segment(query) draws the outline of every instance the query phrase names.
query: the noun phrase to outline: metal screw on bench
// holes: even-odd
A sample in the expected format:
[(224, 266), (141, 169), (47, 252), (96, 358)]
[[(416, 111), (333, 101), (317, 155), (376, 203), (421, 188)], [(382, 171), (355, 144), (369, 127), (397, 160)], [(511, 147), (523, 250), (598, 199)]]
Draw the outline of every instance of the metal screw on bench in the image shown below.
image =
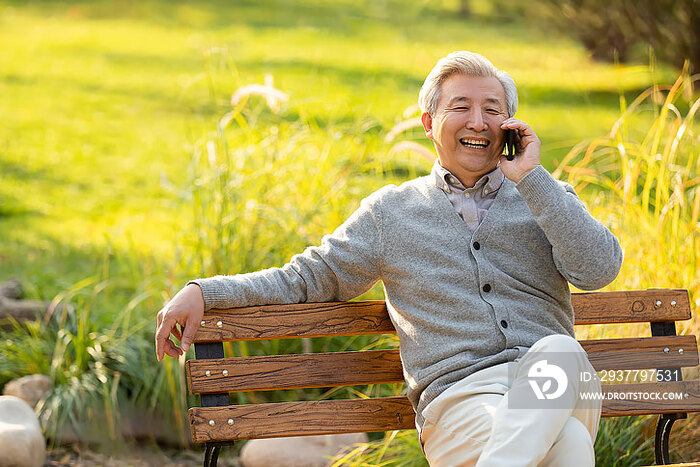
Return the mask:
[(223, 370), (222, 373), (223, 376), (228, 376), (228, 370)]
[(671, 350), (667, 347), (665, 347), (663, 351), (667, 353)]
[(657, 308), (661, 307), (662, 303), (660, 300), (657, 300), (655, 303), (655, 307)]
[(209, 423), (210, 426), (214, 426), (215, 425), (215, 421), (214, 420), (210, 420)]
[(218, 321), (216, 324), (217, 327), (222, 328), (222, 324), (223, 325), (222, 321)]
[(680, 353), (678, 354), (683, 354), (684, 351), (683, 348), (679, 348), (678, 352)]
[(233, 419), (228, 419), (228, 425), (233, 425)]
[(675, 300), (670, 302), (671, 306), (675, 307), (677, 303)]
[(200, 324), (202, 325), (200, 326), (205, 326), (206, 323), (203, 319)]
[(206, 376), (211, 376), (211, 372), (210, 370), (206, 370), (205, 373)]

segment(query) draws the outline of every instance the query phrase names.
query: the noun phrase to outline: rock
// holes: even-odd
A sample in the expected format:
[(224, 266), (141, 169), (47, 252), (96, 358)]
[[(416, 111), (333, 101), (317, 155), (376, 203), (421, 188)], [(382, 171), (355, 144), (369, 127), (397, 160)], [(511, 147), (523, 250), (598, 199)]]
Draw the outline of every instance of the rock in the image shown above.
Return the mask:
[(14, 320), (18, 322), (32, 320), (43, 317), (46, 313), (52, 302), (35, 300), (22, 300), (24, 293), (22, 285), (20, 281), (13, 279), (0, 284), (0, 329), (12, 327)]
[(17, 321), (21, 321), (32, 320), (43, 316), (46, 312), (51, 302), (38, 301), (36, 300), (17, 300), (0, 296), (0, 322), (7, 321), (11, 318)]
[(284, 467), (326, 467), (332, 464), (332, 457), (353, 444), (367, 442), (369, 437), (364, 433), (349, 434), (309, 436), (250, 440), (243, 448), (241, 454), (241, 462), (244, 467), (267, 467), (271, 466)]
[(47, 375), (34, 374), (34, 375), (25, 376), (11, 381), (6, 384), (3, 390), (3, 395), (14, 396), (23, 400), (32, 408), (36, 407), (37, 403), (46, 396), (53, 386), (50, 379)]
[(187, 443), (187, 437), (181, 438), (178, 430), (172, 429), (172, 415), (167, 415), (161, 411), (155, 413), (145, 404), (127, 400), (119, 402), (117, 409), (119, 417), (114, 428), (109, 425), (114, 422), (107, 419), (106, 414), (95, 412), (89, 417), (82, 417), (71, 423), (64, 423), (59, 426), (46, 427), (45, 434), (54, 444), (65, 445), (71, 445), (100, 444), (111, 435), (112, 429), (120, 433), (125, 439), (150, 442), (154, 441), (163, 446), (180, 446)]
[(3, 297), (13, 299), (20, 299), (23, 295), (23, 290), (20, 280), (12, 279), (0, 284), (0, 297)]
[(37, 417), (27, 403), (20, 399), (13, 396), (0, 396), (0, 467), (43, 467), (46, 454), (45, 443)]

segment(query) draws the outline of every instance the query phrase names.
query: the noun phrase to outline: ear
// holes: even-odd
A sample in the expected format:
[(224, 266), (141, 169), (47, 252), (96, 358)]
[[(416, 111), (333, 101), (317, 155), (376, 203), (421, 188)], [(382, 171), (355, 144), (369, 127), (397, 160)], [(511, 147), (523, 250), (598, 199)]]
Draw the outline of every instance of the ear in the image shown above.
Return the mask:
[(434, 140), (433, 133), (433, 122), (432, 117), (429, 113), (425, 112), (421, 114), (421, 121), (423, 125), (426, 135), (429, 139)]

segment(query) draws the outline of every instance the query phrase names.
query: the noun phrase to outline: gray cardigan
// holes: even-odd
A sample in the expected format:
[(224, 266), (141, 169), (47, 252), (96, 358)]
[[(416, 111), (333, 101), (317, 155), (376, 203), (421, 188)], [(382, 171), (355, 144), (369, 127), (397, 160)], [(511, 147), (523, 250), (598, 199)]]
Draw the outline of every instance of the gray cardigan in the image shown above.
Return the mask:
[(598, 289), (610, 283), (618, 274), (623, 255), (616, 237), (588, 213), (571, 186), (558, 182), (540, 165), (516, 184), (506, 179), (482, 223), (472, 236), (433, 177), (420, 177), (397, 186), (387, 185), (362, 201), (360, 208), (331, 235), (324, 236), (320, 246), (310, 247), (282, 267), (231, 276), (220, 276), (192, 281), (202, 288), (206, 309), (271, 304), (349, 300), (366, 291), (379, 280), (383, 281), (389, 314), (397, 330), (408, 394), (422, 426), (421, 410), (444, 390), (477, 370), (516, 359), (537, 340), (551, 334), (574, 334), (569, 282), (582, 290)]

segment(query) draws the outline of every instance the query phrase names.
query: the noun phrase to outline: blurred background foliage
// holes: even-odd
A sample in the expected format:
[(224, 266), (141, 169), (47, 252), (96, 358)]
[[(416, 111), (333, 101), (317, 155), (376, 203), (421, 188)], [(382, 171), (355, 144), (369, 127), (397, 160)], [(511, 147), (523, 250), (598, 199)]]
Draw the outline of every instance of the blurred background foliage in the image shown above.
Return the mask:
[[(48, 374), (55, 388), (39, 408), (46, 434), (53, 440), (77, 438), (114, 451), (133, 437), (186, 446), (188, 433), (185, 411), (197, 399), (187, 395), (183, 374), (184, 359), (155, 364), (152, 342), (156, 311), (192, 277), (252, 271), (281, 264), (340, 224), (368, 194), (383, 186), (428, 173), (432, 164), (422, 153), (433, 150), (418, 127), (392, 133), (394, 126), (417, 115), (414, 106), (420, 84), (437, 59), (454, 50), (477, 50), (514, 76), (521, 96), (518, 116), (535, 128), (543, 143), (543, 166), (576, 186), (591, 210), (621, 238), (626, 257), (621, 274), (609, 289), (667, 287), (689, 289), (696, 317), (699, 309), (698, 144), (693, 70), (697, 70), (697, 2), (535, 1), (530, 3), (473, 1), (254, 1), (222, 2), (104, 1), (0, 1), (0, 281), (15, 277), (23, 281), (28, 298), (51, 300), (59, 307), (44, 320), (0, 328), (0, 384), (30, 373)], [(647, 441), (653, 418), (604, 420), (596, 447), (598, 458), (635, 466), (652, 459)], [(343, 465), (420, 465), (423, 461), (413, 431), (382, 436), (346, 455)], [(318, 351), (396, 346), (392, 336), (226, 345), (228, 355), (298, 352), (310, 345)], [(401, 386), (314, 390), (301, 395), (311, 399), (401, 393)], [(699, 422), (693, 418), (675, 428), (676, 455), (689, 460), (698, 456), (697, 445), (681, 441), (697, 439)], [(267, 81), (290, 98), (271, 106), (264, 96), (250, 94), (233, 104), (230, 97), (238, 88)], [(628, 334), (629, 326), (611, 329), (577, 328), (578, 337)], [(282, 393), (235, 395), (242, 402), (285, 399)], [(697, 318), (678, 329), (699, 333)], [(379, 285), (362, 298), (382, 298)]]
[[(653, 48), (660, 60), (680, 69), (688, 59), (691, 73), (700, 72), (700, 2), (693, 0), (537, 0), (526, 3), (498, 0), (490, 6), (495, 11), (501, 11), (505, 20), (518, 15), (543, 28), (556, 30), (578, 41), (591, 55), (592, 59), (610, 62), (634, 62), (644, 58), (649, 48)], [(465, 18), (470, 16), (472, 9), (468, 0), (462, 0), (460, 4), (467, 5), (460, 10)]]

